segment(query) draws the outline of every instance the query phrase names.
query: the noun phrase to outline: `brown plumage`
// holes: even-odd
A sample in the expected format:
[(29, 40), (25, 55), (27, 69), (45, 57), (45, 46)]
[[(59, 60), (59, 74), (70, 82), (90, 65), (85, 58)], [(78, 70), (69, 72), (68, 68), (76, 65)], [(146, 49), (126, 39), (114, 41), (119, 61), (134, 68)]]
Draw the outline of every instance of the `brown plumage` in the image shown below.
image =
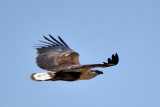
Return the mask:
[(39, 41), (48, 45), (43, 45), (39, 47), (36, 48), (38, 53), (37, 53), (38, 55), (36, 59), (36, 62), (39, 67), (43, 69), (52, 72), (44, 73), (36, 73), (31, 75), (31, 79), (37, 81), (55, 81), (59, 80), (66, 81), (72, 81), (89, 79), (93, 78), (98, 75), (101, 74), (102, 74), (102, 72), (98, 70), (90, 70), (90, 69), (98, 67), (107, 67), (116, 65), (119, 61), (118, 54), (112, 55), (112, 58), (108, 58), (108, 63), (104, 62), (103, 64), (98, 64), (84, 65), (80, 65), (78, 57), (79, 57), (79, 54), (71, 49), (58, 35), (58, 37), (60, 41), (56, 40), (55, 38), (50, 35), (49, 35), (51, 39), (48, 38), (44, 36), (44, 38), (49, 42)]

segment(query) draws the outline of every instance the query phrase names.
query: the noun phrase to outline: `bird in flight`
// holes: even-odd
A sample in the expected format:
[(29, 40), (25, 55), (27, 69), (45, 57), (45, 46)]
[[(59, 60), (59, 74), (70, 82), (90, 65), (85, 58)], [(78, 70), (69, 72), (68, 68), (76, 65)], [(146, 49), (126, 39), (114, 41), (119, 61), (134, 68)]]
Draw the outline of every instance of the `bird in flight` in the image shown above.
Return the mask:
[(38, 66), (39, 67), (45, 70), (49, 71), (50, 72), (40, 73), (35, 73), (30, 76), (31, 79), (35, 81), (68, 81), (87, 80), (92, 79), (98, 75), (103, 74), (103, 72), (98, 70), (92, 70), (92, 68), (96, 68), (99, 67), (104, 68), (116, 65), (118, 64), (119, 60), (118, 54), (113, 54), (111, 58), (108, 58), (108, 62), (104, 62), (101, 64), (95, 64), (81, 65), (78, 58), (79, 56), (79, 54), (70, 48), (63, 40), (59, 35), (58, 38), (60, 40), (55, 39), (53, 36), (49, 35), (50, 39), (44, 36), (43, 36), (47, 41), (48, 42), (42, 41), (39, 42), (45, 43), (41, 45), (43, 46), (38, 46), (36, 47), (38, 56), (37, 55), (36, 62)]

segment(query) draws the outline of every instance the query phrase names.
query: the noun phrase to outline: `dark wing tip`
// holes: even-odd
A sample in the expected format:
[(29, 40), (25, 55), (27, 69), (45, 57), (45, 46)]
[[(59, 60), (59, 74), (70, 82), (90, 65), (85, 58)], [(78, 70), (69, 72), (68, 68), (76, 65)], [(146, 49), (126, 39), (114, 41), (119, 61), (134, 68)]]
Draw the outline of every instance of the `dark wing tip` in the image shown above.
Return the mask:
[(117, 65), (119, 61), (119, 58), (117, 53), (114, 55), (112, 55), (112, 60), (113, 64)]
[(60, 40), (66, 47), (69, 47), (63, 40), (58, 34), (59, 41)]
[(109, 57), (108, 59), (108, 63), (112, 63), (111, 59)]
[(109, 57), (108, 60), (108, 64), (112, 64), (117, 65), (119, 61), (119, 58), (117, 53), (114, 55), (113, 53), (111, 60)]
[(62, 46), (64, 46), (62, 43), (57, 40), (52, 36), (49, 34), (50, 38), (56, 42), (58, 44)]
[(118, 54), (117, 53), (115, 54), (116, 64), (118, 64), (119, 60)]
[[(41, 46), (34, 46), (32, 47), (41, 48), (45, 48), (53, 46), (64, 46), (69, 47), (62, 39), (59, 35), (58, 38), (60, 41), (59, 41), (53, 37), (53, 36), (49, 34), (50, 39), (43, 35), (44, 39), (48, 41), (48, 42), (41, 41), (39, 40), (41, 42), (45, 44)], [(46, 46), (46, 44), (47, 44), (47, 45)]]

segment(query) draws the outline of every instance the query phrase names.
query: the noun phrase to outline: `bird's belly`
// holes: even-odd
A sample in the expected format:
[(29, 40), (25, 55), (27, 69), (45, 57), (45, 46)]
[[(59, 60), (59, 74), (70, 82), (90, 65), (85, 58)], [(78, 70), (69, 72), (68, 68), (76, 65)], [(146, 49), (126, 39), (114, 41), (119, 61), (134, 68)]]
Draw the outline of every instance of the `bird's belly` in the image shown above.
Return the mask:
[(59, 81), (57, 80), (66, 81), (74, 81), (80, 78), (81, 72), (58, 72), (60, 73), (56, 73), (55, 77), (51, 80), (54, 81)]

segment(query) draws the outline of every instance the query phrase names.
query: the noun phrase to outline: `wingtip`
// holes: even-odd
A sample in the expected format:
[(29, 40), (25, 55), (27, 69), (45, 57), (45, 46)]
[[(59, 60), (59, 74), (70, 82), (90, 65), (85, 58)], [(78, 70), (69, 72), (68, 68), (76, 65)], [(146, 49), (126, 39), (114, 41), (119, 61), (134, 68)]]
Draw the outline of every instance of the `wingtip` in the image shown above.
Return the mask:
[(60, 41), (61, 38), (58, 34), (58, 38)]
[(116, 66), (119, 62), (119, 57), (117, 53), (116, 53), (114, 57), (115, 59), (115, 64)]
[(117, 65), (119, 62), (119, 58), (117, 53), (113, 54), (112, 54), (111, 58), (108, 58), (108, 64), (112, 64)]
[(51, 38), (54, 39), (52, 38), (56, 39), (50, 34), (48, 34), (50, 38)]
[(117, 52), (115, 55), (116, 56), (118, 56)]
[(44, 39), (47, 40), (48, 38), (47, 37), (43, 35)]
[(51, 34), (47, 34), (51, 37), (52, 39), (52, 35)]
[(109, 57), (108, 59), (108, 63), (112, 63), (111, 59)]
[(62, 42), (64, 46), (69, 47), (63, 40), (58, 34), (58, 39)]
[(119, 63), (119, 57), (117, 53), (117, 61), (118, 59), (117, 64)]

